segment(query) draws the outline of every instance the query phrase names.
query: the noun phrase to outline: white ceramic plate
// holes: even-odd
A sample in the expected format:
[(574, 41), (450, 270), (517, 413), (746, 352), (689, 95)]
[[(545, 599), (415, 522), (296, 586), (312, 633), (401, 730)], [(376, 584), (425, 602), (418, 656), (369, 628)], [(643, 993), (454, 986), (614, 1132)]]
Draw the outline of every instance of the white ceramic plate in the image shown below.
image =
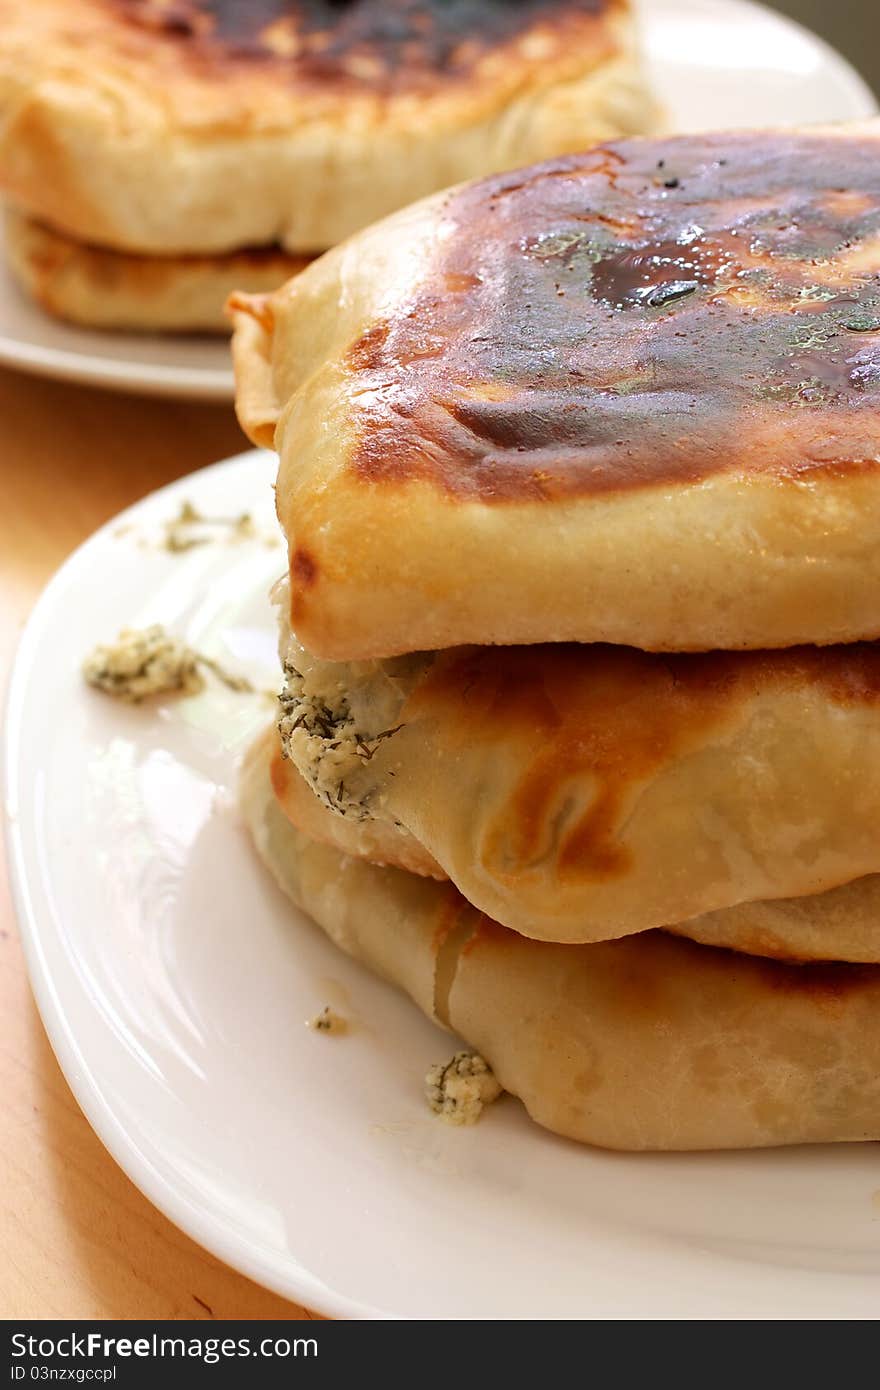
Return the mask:
[(652, 86), (668, 110), (670, 127), (680, 131), (813, 123), (865, 118), (877, 113), (877, 101), (866, 84), (841, 55), (810, 31), (783, 16), (749, 0), (635, 0), (641, 15), (643, 39)]
[[(285, 558), (263, 541), (215, 544), (174, 556), (155, 545), (158, 528), (188, 498), (206, 515), (233, 515), (248, 508), (270, 529), (273, 458), (253, 452), (203, 471), (148, 498), (86, 542), (51, 582), (26, 629), (11, 684), (6, 732), (6, 807), (12, 878), (35, 994), (56, 1053), (79, 1101), (103, 1141), (139, 1187), (193, 1238), (250, 1276), (321, 1311), (345, 1316), (459, 1318), (868, 1318), (880, 1307), (880, 1162), (876, 1145), (691, 1156), (621, 1156), (585, 1149), (538, 1130), (513, 1098), (505, 1097), (471, 1130), (450, 1130), (426, 1111), (421, 1089), (427, 1065), (450, 1055), (454, 1044), (402, 997), (345, 958), (281, 896), (254, 857), (233, 805), (236, 764), (251, 735), (271, 714), (270, 702), (213, 685), (198, 697), (129, 709), (84, 687), (78, 668), (87, 649), (125, 625), (159, 621), (267, 688), (276, 684), (274, 619), (265, 593)], [(304, 1023), (329, 1001), (355, 1022), (350, 1036), (333, 1038), (309, 1031)]]
[[(670, 128), (683, 130), (856, 119), (874, 114), (877, 105), (867, 86), (840, 55), (805, 29), (747, 0), (639, 0), (650, 81), (667, 109)], [(206, 337), (151, 336), (90, 332), (54, 321), (17, 290), (8, 274), (0, 245), (0, 363), (49, 376), (123, 390), (206, 399), (232, 399), (233, 379), (227, 342)]]
[(200, 400), (232, 401), (235, 388), (227, 338), (207, 335), (158, 335), (95, 331), (69, 325), (45, 313), (16, 286), (7, 267), (3, 244), (4, 229), (0, 218), (0, 364), (47, 377), (128, 392)]

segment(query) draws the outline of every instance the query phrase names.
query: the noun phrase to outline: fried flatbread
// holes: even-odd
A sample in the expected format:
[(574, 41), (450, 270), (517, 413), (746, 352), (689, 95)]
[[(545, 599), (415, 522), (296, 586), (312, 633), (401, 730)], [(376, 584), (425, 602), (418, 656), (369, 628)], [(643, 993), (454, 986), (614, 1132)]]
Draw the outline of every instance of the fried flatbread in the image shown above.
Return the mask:
[[(880, 874), (873, 874), (827, 891), (809, 896), (744, 903), (702, 915), (665, 929), (678, 936), (712, 946), (736, 950), (752, 955), (796, 963), (818, 961), (880, 964)], [(374, 864), (402, 868), (419, 875), (442, 879), (449, 877), (404, 828), (386, 820), (356, 819), (338, 814), (324, 796), (317, 795), (289, 760), (284, 758), (274, 732), (265, 756), (270, 758), (271, 780), (278, 804), (292, 824), (307, 837)]]
[(188, 332), (229, 333), (229, 322), (223, 308), (232, 289), (246, 285), (254, 292), (273, 289), (307, 266), (309, 257), (291, 255), (276, 248), (260, 248), (209, 255), (148, 256), (121, 252), (83, 243), (11, 209), (6, 213), (4, 245), (8, 262), (19, 285), (53, 316), (90, 328), (151, 332)]
[(213, 0), (0, 0), (0, 188), (31, 214), (81, 240), (145, 254), (220, 253), (244, 246), (279, 244), (291, 252), (312, 254), (411, 200), (457, 181), (571, 149), (590, 141), (650, 129), (656, 114), (638, 66), (630, 0)]
[(588, 942), (666, 926), (748, 902), (817, 894), (880, 870), (880, 643), (752, 653), (654, 654), (600, 645), (466, 648), (371, 663), (321, 663), (294, 643), (287, 648), (281, 724), (282, 747), (335, 818), (386, 823), (386, 860), (395, 862), (389, 835), (402, 826), (409, 846), (416, 840), (469, 900), (495, 920), (528, 936), (559, 942)]
[(272, 742), (263, 740), (247, 761), (242, 786), (242, 807), (259, 853), (286, 893), (343, 949), (407, 992), (427, 1014), (457, 1032), (488, 1059), (503, 1087), (519, 1097), (535, 1121), (569, 1138), (618, 1150), (673, 1150), (739, 1148), (880, 1138), (880, 966), (789, 965), (679, 940), (662, 932), (589, 946), (564, 946), (527, 940), (498, 926), (471, 908), (452, 886), (347, 857), (296, 832), (278, 807), (267, 771)]
[(343, 661), (472, 643), (609, 642), (654, 650), (759, 649), (880, 637), (880, 121), (851, 126), (612, 144), (452, 190), (359, 235), (268, 299), (234, 298), (239, 415), (250, 436), (279, 450), (278, 512), (290, 543), (291, 625), (315, 654)]

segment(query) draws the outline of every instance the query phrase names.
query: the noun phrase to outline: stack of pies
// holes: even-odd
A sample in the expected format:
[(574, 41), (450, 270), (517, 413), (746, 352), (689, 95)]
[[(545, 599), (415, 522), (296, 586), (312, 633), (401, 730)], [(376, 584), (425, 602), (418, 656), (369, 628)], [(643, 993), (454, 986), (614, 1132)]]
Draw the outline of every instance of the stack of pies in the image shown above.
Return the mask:
[(639, 70), (629, 0), (262, 0), (28, 0), (0, 0), (0, 187), (8, 198), (7, 254), (21, 285), (56, 315), (91, 326), (167, 330), (223, 330), (223, 302), (231, 289), (272, 290), (315, 256), (374, 219), (449, 183), (573, 149), (587, 141), (647, 130), (656, 115)]
[(623, 1149), (697, 1149), (880, 1138), (880, 122), (858, 126), (615, 143), (433, 196), (337, 248), (272, 297), (233, 297), (239, 416), (253, 440), (279, 450), (278, 513), (289, 542), (280, 719), (247, 760), (242, 801), (259, 851), (288, 892), (342, 948), (368, 963), (478, 1050), (539, 1123), (578, 1140)]

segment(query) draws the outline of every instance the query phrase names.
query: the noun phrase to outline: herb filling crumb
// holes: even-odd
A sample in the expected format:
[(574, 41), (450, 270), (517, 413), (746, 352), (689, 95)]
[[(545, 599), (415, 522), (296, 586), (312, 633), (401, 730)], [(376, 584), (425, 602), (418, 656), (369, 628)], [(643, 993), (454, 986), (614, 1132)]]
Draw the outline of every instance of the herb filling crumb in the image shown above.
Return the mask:
[(114, 644), (98, 646), (83, 663), (83, 674), (88, 684), (113, 696), (131, 703), (138, 703), (147, 697), (167, 693), (198, 694), (206, 684), (200, 667), (209, 670), (233, 691), (248, 692), (254, 689), (246, 678), (228, 673), (215, 661), (194, 651), (158, 623), (144, 629), (123, 629)]
[(238, 541), (254, 539), (258, 535), (250, 513), (243, 513), (235, 517), (205, 517), (188, 501), (184, 501), (177, 516), (163, 523), (163, 548), (171, 553), (181, 553), (215, 540), (220, 533), (225, 531), (229, 540)]
[(456, 1053), (447, 1064), (434, 1064), (425, 1077), (425, 1094), (430, 1109), (447, 1123), (454, 1125), (467, 1125), (476, 1123), (484, 1107), (497, 1099), (502, 1089), (488, 1063), (478, 1054), (463, 1051)]
[(118, 698), (135, 703), (151, 695), (178, 691), (193, 695), (204, 688), (204, 680), (198, 668), (198, 656), (180, 640), (169, 635), (161, 625), (156, 624), (142, 630), (123, 629), (113, 645), (99, 645), (84, 662), (83, 674), (89, 684)]
[(376, 788), (363, 778), (366, 766), (383, 743), (399, 731), (400, 725), (369, 735), (357, 724), (343, 690), (321, 695), (310, 690), (302, 673), (288, 659), (284, 664), (284, 685), (279, 697), (279, 729), (283, 756), (291, 758), (329, 810), (356, 821), (370, 818)]
[(327, 1005), (313, 1018), (309, 1022), (308, 1026), (314, 1031), (333, 1035), (342, 1035), (348, 1031), (348, 1021), (342, 1016), (338, 1014)]

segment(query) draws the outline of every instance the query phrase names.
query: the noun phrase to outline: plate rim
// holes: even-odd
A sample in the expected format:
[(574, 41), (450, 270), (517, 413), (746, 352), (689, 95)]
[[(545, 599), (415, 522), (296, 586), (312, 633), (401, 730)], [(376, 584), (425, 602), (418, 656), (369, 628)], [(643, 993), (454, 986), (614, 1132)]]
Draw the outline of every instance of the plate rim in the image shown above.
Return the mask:
[[(813, 44), (824, 56), (827, 61), (834, 64), (850, 85), (853, 97), (864, 101), (866, 106), (873, 108), (861, 117), (847, 117), (846, 120), (867, 119), (880, 115), (880, 92), (875, 92), (869, 82), (844, 53), (830, 41), (802, 21), (759, 0), (720, 0), (726, 6), (739, 8), (761, 17), (764, 22), (769, 18), (782, 28), (797, 32), (803, 39)], [(638, 18), (640, 25), (644, 27), (646, 9), (649, 4), (655, 4), (657, 0), (634, 0), (640, 11)], [(718, 0), (696, 0), (700, 8), (720, 2)], [(669, 3), (682, 3), (682, 0), (668, 0)], [(694, 4), (695, 0), (686, 0), (685, 3)], [(649, 56), (646, 61), (649, 66), (651, 61)]]
[(229, 1267), (289, 1301), (300, 1301), (305, 1309), (348, 1320), (396, 1320), (393, 1313), (308, 1280), (301, 1265), (281, 1275), (272, 1259), (262, 1257), (238, 1234), (224, 1228), (218, 1216), (206, 1214), (186, 1198), (153, 1165), (113, 1112), (81, 1049), (52, 977), (28, 884), (24, 846), (17, 813), (19, 772), (14, 751), (24, 709), (24, 700), (39, 643), (58, 596), (68, 580), (100, 544), (131, 519), (147, 501), (157, 500), (206, 474), (232, 470), (272, 455), (270, 450), (248, 449), (192, 472), (150, 492), (108, 520), (77, 546), (55, 571), (41, 593), (24, 626), (15, 649), (4, 699), (0, 767), (2, 783), (4, 843), (7, 857), (9, 885), (32, 996), (59, 1067), (82, 1113), (108, 1153), (135, 1186), (172, 1224)]
[(160, 363), (136, 365), (125, 361), (59, 347), (39, 347), (31, 343), (20, 342), (6, 333), (0, 333), (0, 365), (31, 375), (93, 388), (154, 397), (176, 398), (193, 401), (232, 402), (235, 394), (234, 374), (231, 362), (227, 368), (183, 367)]

